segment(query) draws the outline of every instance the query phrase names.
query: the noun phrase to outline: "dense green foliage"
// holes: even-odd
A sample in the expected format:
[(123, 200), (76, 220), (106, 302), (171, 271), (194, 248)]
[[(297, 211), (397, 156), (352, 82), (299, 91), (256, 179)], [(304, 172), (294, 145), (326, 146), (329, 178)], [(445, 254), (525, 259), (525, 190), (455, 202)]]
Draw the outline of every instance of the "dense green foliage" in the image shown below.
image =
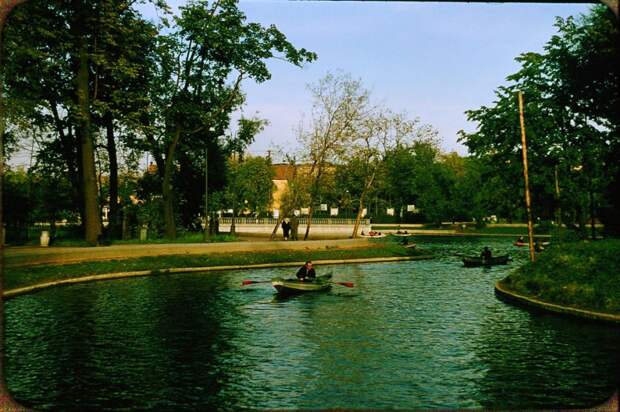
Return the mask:
[[(234, 144), (229, 143), (225, 135), (232, 112), (243, 105), (245, 98), (241, 86), (245, 78), (261, 84), (271, 78), (266, 61), (275, 58), (300, 66), (317, 58), (314, 53), (293, 46), (276, 27), (249, 22), (235, 0), (212, 1), (194, 0), (181, 7), (179, 15), (152, 23), (143, 18), (136, 8), (136, 2), (124, 0), (72, 1), (53, 0), (49, 2), (28, 2), (9, 16), (4, 37), (6, 54), (0, 75), (5, 79), (2, 90), (8, 101), (6, 141), (10, 144), (6, 153), (11, 153), (16, 144), (32, 146), (35, 168), (28, 173), (41, 175), (29, 181), (49, 180), (50, 172), (65, 179), (58, 186), (71, 200), (70, 212), (79, 217), (89, 244), (101, 242), (101, 211), (108, 207), (109, 224), (105, 236), (111, 238), (126, 237), (127, 214), (133, 224), (139, 223), (135, 215), (147, 215), (148, 223), (163, 227), (168, 238), (175, 238), (177, 227), (195, 228), (204, 195), (204, 166), (208, 147), (209, 190), (222, 191), (226, 182), (226, 159), (231, 152), (238, 152), (252, 140), (266, 122), (242, 118)], [(152, 209), (148, 212), (131, 210), (137, 202), (128, 202), (122, 186), (149, 188), (141, 202)], [(154, 162), (147, 184), (139, 185), (134, 175), (139, 161), (148, 152)], [(44, 216), (31, 210), (26, 221), (53, 220), (57, 213), (50, 209)], [(166, 15), (167, 6), (163, 0), (151, 0)], [(56, 199), (50, 192), (43, 203), (52, 204)], [(17, 218), (13, 212), (5, 220)]]
[(151, 270), (172, 268), (235, 265), (245, 265), (265, 263), (298, 262), (305, 262), (310, 256), (313, 260), (332, 259), (346, 259), (419, 255), (424, 253), (413, 249), (408, 249), (392, 242), (377, 242), (366, 248), (316, 250), (310, 251), (288, 250), (284, 249), (279, 251), (266, 251), (259, 253), (248, 252), (240, 253), (227, 253), (203, 255), (179, 255), (148, 257), (120, 260), (95, 261), (64, 265), (56, 265), (9, 267), (5, 270), (4, 280), (6, 289), (21, 287), (47, 281), (97, 274), (126, 271)]
[(502, 281), (504, 286), (519, 293), (539, 299), (546, 302), (586, 309), (611, 313), (620, 314), (620, 240), (606, 240), (605, 241), (568, 243), (560, 244), (541, 253), (535, 263), (528, 263)]
[(250, 157), (241, 162), (235, 159), (230, 159), (228, 165), (228, 184), (224, 196), (227, 204), (232, 205), (235, 215), (239, 215), (244, 212), (253, 212), (256, 217), (266, 214), (272, 198), (274, 172), (269, 159), (258, 157)]
[[(523, 91), (525, 103), (524, 113), (528, 147), (529, 169), (534, 215), (546, 219), (561, 220), (568, 224), (578, 224), (583, 229), (587, 220), (592, 217), (605, 218), (608, 227), (613, 229), (618, 219), (617, 179), (618, 173), (617, 153), (620, 142), (620, 83), (618, 73), (618, 28), (616, 19), (605, 6), (597, 6), (587, 15), (577, 18), (557, 19), (558, 34), (553, 36), (546, 45), (543, 53), (524, 53), (515, 60), (522, 66), (518, 72), (508, 77), (509, 84), (496, 90), (496, 101), (490, 106), (468, 111), (468, 119), (478, 123), (478, 131), (471, 133), (461, 132), (461, 140), (482, 166), (482, 182), (498, 191), (489, 200), (487, 211), (502, 216), (511, 216), (514, 210), (523, 209), (521, 145), (517, 91)], [(480, 193), (490, 191), (484, 187)]]

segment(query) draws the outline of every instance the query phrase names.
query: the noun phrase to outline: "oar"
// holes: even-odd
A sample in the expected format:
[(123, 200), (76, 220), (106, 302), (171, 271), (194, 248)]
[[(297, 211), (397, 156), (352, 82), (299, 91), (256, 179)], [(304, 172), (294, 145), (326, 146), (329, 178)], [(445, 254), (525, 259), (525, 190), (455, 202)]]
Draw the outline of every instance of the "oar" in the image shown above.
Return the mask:
[(242, 286), (254, 284), (267, 283), (271, 283), (271, 280), (262, 281), (244, 280), (242, 282)]
[(355, 287), (353, 282), (330, 282), (330, 283), (339, 285), (351, 288)]
[[(271, 280), (263, 281), (244, 280), (243, 282), (242, 280), (242, 286), (254, 284), (267, 283), (271, 283)], [(353, 282), (330, 282), (331, 283), (351, 288), (355, 287)]]

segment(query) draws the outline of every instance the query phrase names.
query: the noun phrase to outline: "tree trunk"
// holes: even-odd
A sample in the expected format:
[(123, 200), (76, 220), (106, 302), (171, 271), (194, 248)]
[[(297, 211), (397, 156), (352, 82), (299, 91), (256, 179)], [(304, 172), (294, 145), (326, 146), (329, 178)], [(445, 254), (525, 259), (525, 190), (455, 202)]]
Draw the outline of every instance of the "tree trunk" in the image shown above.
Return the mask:
[(107, 148), (109, 160), (109, 200), (108, 229), (111, 238), (114, 239), (118, 238), (120, 230), (118, 194), (119, 190), (117, 153), (114, 132), (113, 118), (111, 113), (109, 111), (105, 117)]
[(79, 126), (75, 125), (72, 129), (71, 133), (74, 138), (76, 147), (76, 159), (77, 179), (78, 177), (76, 192), (77, 190), (78, 207), (79, 215), (82, 219), (81, 224), (82, 237), (85, 233), (85, 222), (83, 217), (85, 216), (84, 193), (84, 178), (82, 158), (83, 149), (80, 141), (79, 130)]
[[(94, 151), (94, 144), (91, 129), (89, 98), (89, 89), (88, 54), (86, 45), (80, 37), (78, 64), (78, 71), (76, 80), (78, 105), (78, 135), (80, 140), (83, 187), (84, 211), (83, 222), (85, 233), (85, 240), (89, 245), (94, 246), (98, 244), (98, 238), (101, 233), (101, 225), (97, 197), (97, 188), (95, 164)], [(79, 18), (77, 24), (81, 24)]]
[(80, 172), (81, 168), (77, 167), (79, 157), (77, 156), (76, 146), (80, 144), (76, 140), (71, 131), (70, 119), (67, 118), (68, 133), (65, 133), (64, 126), (59, 114), (56, 102), (51, 99), (47, 100), (54, 119), (54, 122), (61, 146), (61, 151), (65, 162), (67, 166), (68, 174), (72, 187), (72, 198), (80, 213), (82, 215), (83, 211), (80, 187), (81, 183)]
[(309, 208), (309, 213), (308, 215), (306, 229), (304, 237), (304, 240), (308, 240), (306, 239), (308, 238), (313, 216), (314, 208), (311, 204)]
[(318, 188), (319, 188), (323, 170), (323, 164), (319, 162), (317, 165), (317, 175), (315, 179), (311, 193), (311, 195), (309, 211), (304, 238), (304, 240), (307, 240), (311, 226), (314, 209), (313, 205), (317, 196)]
[(277, 234), (277, 232), (285, 217), (285, 213), (281, 213), (278, 218), (276, 222), (275, 226), (271, 234), (270, 239), (270, 240), (274, 240)]
[(360, 195), (359, 207), (354, 225), (353, 232), (351, 236), (351, 238), (357, 238), (358, 236), (358, 232), (362, 216), (363, 211), (364, 201), (366, 193), (366, 191), (365, 191)]
[(355, 238), (359, 235), (357, 235), (360, 223), (362, 217), (364, 201), (367, 194), (373, 183), (376, 173), (377, 172), (373, 172), (365, 186), (363, 191), (360, 196), (359, 207), (354, 226), (353, 232), (351, 238)]
[[(174, 133), (173, 139), (168, 148), (165, 161), (164, 175), (162, 183), (162, 192), (164, 212), (165, 235), (167, 239), (174, 240), (176, 237), (176, 224), (174, 214), (174, 207), (171, 183), (174, 165), (174, 160), (176, 148), (181, 136), (181, 130), (178, 125)], [(208, 223), (208, 217), (204, 216), (207, 221), (205, 224), (209, 224)]]

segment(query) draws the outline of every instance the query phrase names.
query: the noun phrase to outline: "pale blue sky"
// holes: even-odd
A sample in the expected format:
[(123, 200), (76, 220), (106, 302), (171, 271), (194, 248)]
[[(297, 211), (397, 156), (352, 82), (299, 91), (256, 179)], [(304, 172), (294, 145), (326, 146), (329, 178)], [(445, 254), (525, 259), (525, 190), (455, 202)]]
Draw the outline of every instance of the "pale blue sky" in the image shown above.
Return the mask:
[[(274, 144), (293, 150), (296, 144), (294, 129), (304, 113), (309, 113), (311, 100), (305, 84), (317, 80), (329, 71), (341, 70), (360, 78), (376, 99), (396, 111), (404, 111), (439, 130), (444, 150), (466, 154), (466, 148), (456, 142), (459, 129), (473, 130), (475, 125), (467, 122), (463, 111), (493, 102), (493, 89), (505, 82), (505, 77), (518, 69), (513, 59), (522, 52), (539, 51), (555, 32), (555, 15), (564, 17), (587, 12), (591, 5), (562, 4), (419, 3), (415, 2), (331, 2), (264, 0), (240, 0), (240, 6), (250, 21), (276, 25), (297, 46), (317, 52), (319, 59), (302, 69), (278, 60), (270, 62), (273, 78), (264, 84), (244, 83), (244, 90), (247, 94), (247, 103), (243, 111), (247, 117), (257, 112), (271, 123), (249, 149), (253, 153), (262, 154)], [(168, 1), (175, 8), (186, 1)]]

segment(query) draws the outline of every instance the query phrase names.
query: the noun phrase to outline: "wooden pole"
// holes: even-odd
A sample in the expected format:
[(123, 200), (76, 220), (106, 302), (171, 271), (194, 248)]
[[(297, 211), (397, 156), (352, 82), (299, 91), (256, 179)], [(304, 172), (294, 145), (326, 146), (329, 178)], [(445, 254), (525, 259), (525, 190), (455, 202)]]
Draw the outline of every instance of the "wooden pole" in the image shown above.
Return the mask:
[(527, 212), (528, 226), (528, 239), (530, 254), (530, 259), (533, 263), (535, 260), (535, 256), (533, 236), (533, 228), (531, 206), (531, 201), (529, 187), (528, 165), (527, 154), (526, 135), (525, 130), (523, 108), (523, 95), (521, 91), (518, 92), (519, 112), (521, 133), (523, 165), (525, 188), (525, 199)]

